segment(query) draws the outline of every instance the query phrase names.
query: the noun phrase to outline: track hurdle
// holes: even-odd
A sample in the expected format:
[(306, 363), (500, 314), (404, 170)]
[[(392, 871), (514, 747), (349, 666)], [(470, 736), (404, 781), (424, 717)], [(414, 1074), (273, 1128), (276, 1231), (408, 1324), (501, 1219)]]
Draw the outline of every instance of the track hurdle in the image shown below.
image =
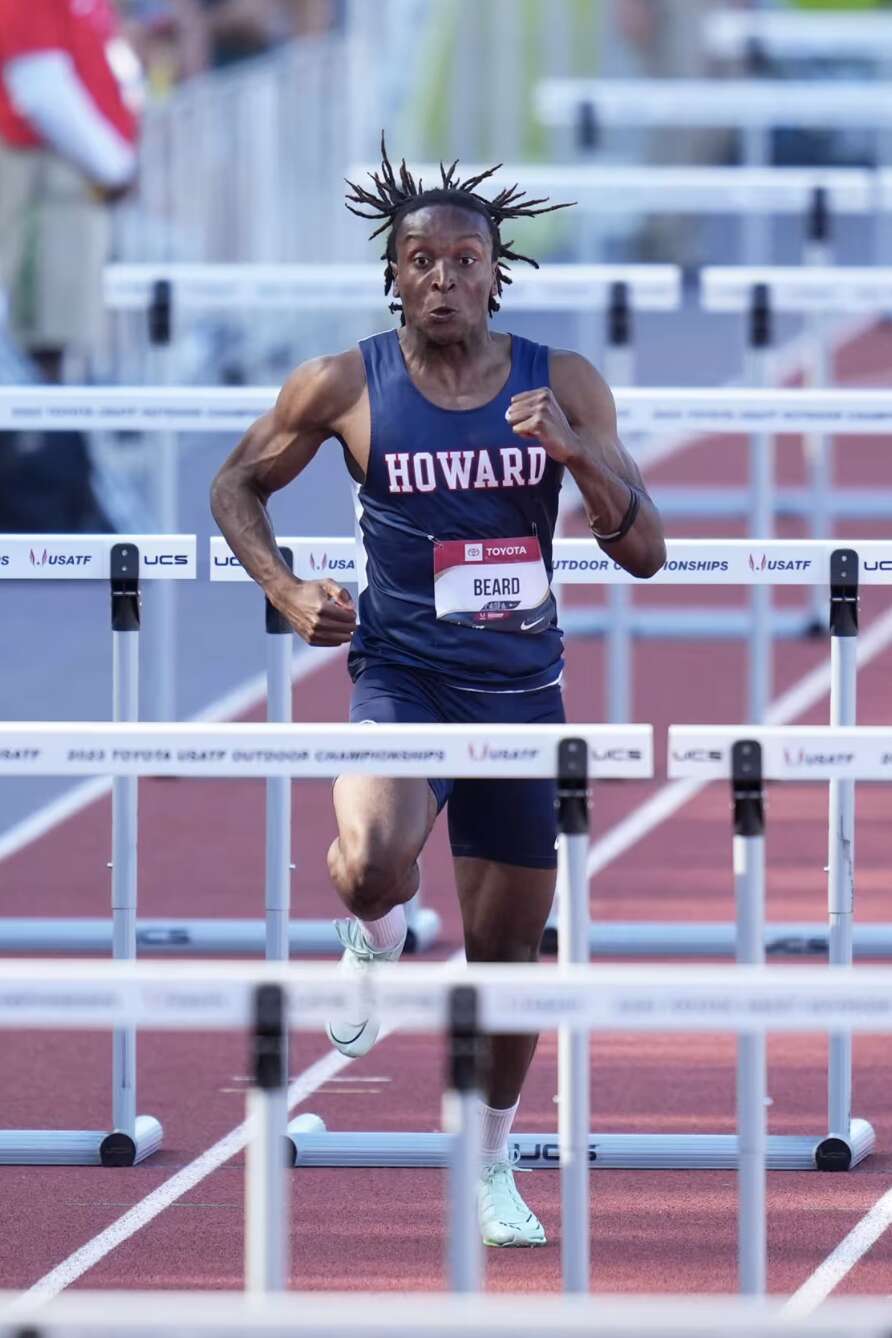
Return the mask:
[[(749, 313), (749, 345), (753, 349), (760, 330), (770, 345), (774, 313), (793, 313), (805, 316), (810, 346), (806, 378), (808, 384), (819, 389), (833, 382), (826, 328), (829, 317), (839, 313), (880, 313), (892, 304), (892, 270), (883, 268), (814, 266), (804, 267), (705, 267), (700, 276), (701, 305), (705, 311)], [(777, 510), (808, 516), (813, 538), (828, 537), (835, 518), (887, 517), (892, 511), (892, 493), (883, 489), (851, 489), (833, 486), (833, 438), (809, 432), (805, 439), (805, 454), (810, 483), (806, 489), (777, 489)], [(812, 609), (812, 623), (817, 627), (823, 626), (822, 610), (815, 604)]]
[[(889, 206), (884, 196), (878, 205), (876, 174), (863, 168), (681, 166), (651, 165), (641, 167), (609, 163), (589, 162), (568, 164), (519, 163), (503, 165), (491, 179), (494, 190), (521, 181), (531, 193), (574, 199), (581, 214), (580, 241), (583, 258), (594, 257), (590, 234), (592, 217), (635, 214), (732, 215), (741, 217), (742, 227), (745, 216), (777, 214), (798, 216), (802, 221), (803, 260), (810, 264), (815, 248), (820, 246), (824, 264), (829, 262), (833, 220), (840, 215), (864, 215)], [(436, 179), (439, 165), (425, 164), (418, 170), (423, 177)], [(486, 170), (483, 165), (471, 164), (465, 168), (469, 176)], [(350, 168), (351, 177), (368, 170), (367, 165)]]
[[(764, 829), (763, 780), (892, 780), (892, 729), (805, 727), (770, 728), (677, 726), (670, 730), (670, 776), (730, 781), (733, 813), (733, 861), (737, 902), (737, 958), (745, 970), (764, 970)], [(765, 1131), (765, 1066), (762, 1045), (742, 1043), (738, 1069), (738, 1135), (692, 1134), (588, 1134), (588, 1162), (591, 1169), (711, 1169), (737, 1167), (741, 1174), (740, 1260), (745, 1290), (758, 1292), (764, 1288), (764, 1169), (844, 1171), (854, 1167), (874, 1150), (875, 1132), (867, 1121), (850, 1117), (850, 1079), (838, 1064), (832, 1069), (827, 1133), (816, 1135), (767, 1135)], [(295, 1136), (297, 1166), (442, 1166), (447, 1151), (442, 1134), (325, 1133)], [(587, 945), (583, 931), (586, 901), (575, 866), (566, 846), (562, 853), (568, 869), (567, 899), (577, 910), (565, 913), (564, 931), (574, 938), (561, 959), (565, 975), (570, 962), (584, 961)], [(561, 1163), (556, 1143), (546, 1135), (513, 1134), (511, 1144), (520, 1165), (542, 1167)], [(797, 968), (775, 968), (765, 979), (794, 978)], [(720, 969), (732, 990), (743, 976)], [(851, 976), (825, 971), (823, 978), (834, 984)], [(726, 1004), (717, 1005), (713, 1026), (726, 1019)], [(852, 1030), (843, 1023), (837, 1034), (848, 1042)], [(680, 978), (691, 968), (678, 967)]]
[[(471, 991), (480, 1031), (519, 1033), (564, 1027), (573, 1033), (668, 1030), (689, 1033), (733, 1031), (761, 1040), (773, 1029), (806, 1034), (840, 1026), (875, 1034), (892, 1029), (892, 977), (888, 968), (869, 968), (857, 973), (742, 965), (730, 974), (725, 968), (568, 966), (553, 972), (532, 966), (384, 965), (370, 980), (348, 981), (332, 967), (288, 964), (167, 964), (162, 968), (141, 963), (122, 971), (122, 964), (32, 962), (14, 963), (0, 984), (0, 1027), (82, 1029), (127, 1020), (131, 1025), (161, 1029), (231, 1029), (254, 1017), (255, 1077), (265, 1068), (270, 1082), (257, 1082), (253, 1103), (263, 1100), (283, 1071), (280, 1054), (285, 1028), (317, 1030), (333, 1009), (368, 1008), (385, 1023), (416, 1032), (451, 1030), (454, 1061), (468, 1058), (454, 1048), (458, 1014), (456, 990)], [(741, 1095), (737, 1141), (754, 1153), (740, 1168), (739, 1241), (751, 1243), (738, 1254), (740, 1290), (758, 1295), (763, 1287), (752, 1261), (764, 1256), (764, 1201), (749, 1191), (765, 1175), (764, 1105)], [(563, 1164), (562, 1195), (569, 1180), (585, 1182), (583, 1219), (562, 1224), (564, 1291), (588, 1292), (588, 1275), (570, 1278), (566, 1259), (582, 1257), (568, 1229), (589, 1237), (587, 1161)], [(284, 1213), (268, 1212), (255, 1258), (283, 1258)], [(277, 1157), (251, 1157), (248, 1164), (248, 1180), (283, 1178), (284, 1168)], [(440, 1135), (440, 1164), (460, 1166), (466, 1157), (458, 1137)], [(463, 1230), (477, 1232), (474, 1196), (462, 1189)], [(253, 1132), (261, 1148), (267, 1135), (255, 1119)], [(258, 985), (275, 1009), (259, 1007)], [(264, 1191), (268, 1205), (279, 1191), (268, 1184)], [(573, 1103), (573, 1087), (560, 1093), (563, 1101)], [(884, 732), (886, 751), (892, 746), (892, 730)], [(278, 1290), (271, 1278), (257, 1290)], [(453, 1274), (452, 1290), (465, 1290)], [(741, 740), (755, 752), (760, 744)]]
[[(667, 388), (617, 387), (614, 392), (620, 432), (646, 434), (761, 434), (764, 438), (779, 432), (813, 432), (888, 435), (892, 426), (892, 390), (807, 389)], [(278, 389), (262, 387), (224, 388), (179, 387), (145, 388), (18, 387), (0, 391), (0, 427), (66, 428), (121, 427), (139, 430), (206, 432), (243, 432), (274, 403)], [(774, 511), (773, 481), (760, 469), (759, 507), (768, 515)], [(737, 635), (750, 624), (711, 615), (709, 625), (724, 635)], [(672, 634), (700, 633), (700, 629), (684, 610), (673, 622)], [(572, 630), (598, 632), (604, 625), (596, 614)], [(759, 720), (762, 705), (754, 699), (747, 714)], [(783, 622), (776, 618), (773, 625), (783, 627)]]
[[(134, 791), (138, 775), (248, 778), (333, 777), (346, 772), (411, 776), (549, 777), (558, 775), (558, 745), (567, 734), (567, 726), (418, 727), (387, 726), (370, 733), (352, 725), (148, 725), (127, 723), (0, 724), (0, 775), (114, 775), (116, 782), (128, 782)], [(0, 1164), (130, 1164), (147, 1156), (160, 1145), (161, 1127), (152, 1117), (136, 1117), (131, 1134), (127, 1126), (107, 1136), (20, 1130), (0, 1131)], [(584, 749), (594, 776), (640, 778), (653, 774), (651, 727), (574, 726), (574, 747)], [(135, 1054), (132, 1029), (121, 1027), (120, 1053), (126, 1053), (127, 1067), (116, 1064), (116, 1114), (135, 1108)], [(119, 917), (128, 933), (115, 931), (116, 958), (133, 970), (136, 950), (134, 898), (130, 896)], [(129, 871), (128, 890), (135, 887), (135, 862)], [(307, 1127), (302, 1116), (292, 1130), (301, 1133)], [(10, 961), (3, 966), (4, 978), (16, 965)], [(134, 823), (129, 821), (125, 833), (132, 839)]]
[[(115, 722), (134, 722), (139, 714), (140, 593), (142, 580), (174, 581), (196, 577), (195, 535), (143, 536), (33, 535), (29, 536), (0, 536), (0, 579), (107, 580), (110, 589), (113, 669), (112, 712)], [(0, 1163), (132, 1165), (150, 1155), (159, 1148), (164, 1131), (155, 1117), (136, 1114), (136, 1036), (132, 1028), (118, 1026), (113, 1033), (112, 1119), (111, 1131), (36, 1130), (0, 1132)], [(111, 947), (114, 959), (129, 960), (136, 956), (137, 852), (137, 779), (115, 775), (112, 787), (111, 915), (103, 947)], [(69, 948), (62, 920), (57, 936)]]
[(704, 17), (702, 30), (706, 48), (711, 55), (728, 60), (747, 58), (754, 63), (756, 58), (832, 59), (851, 58), (874, 62), (887, 62), (892, 56), (892, 16), (877, 11), (849, 12), (830, 11), (809, 13), (784, 10), (753, 10), (729, 9), (712, 11)]
[[(774, 126), (875, 129), (878, 133), (892, 129), (892, 109), (869, 83), (829, 81), (746, 79), (581, 79), (545, 79), (536, 88), (536, 110), (545, 126), (575, 125), (581, 146), (592, 148), (600, 126), (731, 126), (740, 130), (741, 157), (746, 166), (753, 168), (770, 166), (770, 135)], [(767, 238), (763, 218), (752, 214), (745, 217), (745, 258), (751, 265), (767, 258)], [(881, 218), (881, 192), (877, 188), (875, 217)]]

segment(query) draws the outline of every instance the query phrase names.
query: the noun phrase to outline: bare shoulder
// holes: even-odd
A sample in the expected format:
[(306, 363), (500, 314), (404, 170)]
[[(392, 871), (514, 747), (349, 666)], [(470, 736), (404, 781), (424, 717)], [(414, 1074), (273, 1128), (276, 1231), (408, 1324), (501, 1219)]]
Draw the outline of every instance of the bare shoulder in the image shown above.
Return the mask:
[(588, 359), (575, 351), (551, 347), (549, 351), (549, 370), (552, 389), (556, 398), (570, 419), (583, 415), (590, 419), (593, 415), (604, 416), (615, 422), (615, 408), (612, 394), (606, 380)]
[(301, 427), (334, 430), (365, 393), (366, 381), (363, 357), (358, 347), (340, 353), (317, 357), (298, 366), (285, 383), (279, 395), (275, 411), (280, 430), (295, 430)]

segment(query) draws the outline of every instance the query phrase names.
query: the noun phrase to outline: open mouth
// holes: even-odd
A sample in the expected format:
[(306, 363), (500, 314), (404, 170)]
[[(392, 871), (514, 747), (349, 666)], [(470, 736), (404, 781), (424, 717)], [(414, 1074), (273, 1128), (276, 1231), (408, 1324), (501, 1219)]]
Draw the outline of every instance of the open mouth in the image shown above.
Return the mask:
[(455, 314), (455, 309), (447, 306), (439, 306), (431, 309), (430, 314), (434, 319), (443, 320), (450, 318)]

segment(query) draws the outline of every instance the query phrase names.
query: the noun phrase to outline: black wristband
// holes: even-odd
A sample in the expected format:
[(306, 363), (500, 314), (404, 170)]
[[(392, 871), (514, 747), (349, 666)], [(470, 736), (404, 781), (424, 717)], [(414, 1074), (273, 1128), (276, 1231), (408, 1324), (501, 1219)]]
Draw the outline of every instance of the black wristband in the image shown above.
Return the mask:
[(591, 533), (601, 543), (609, 543), (616, 542), (625, 537), (635, 522), (640, 505), (640, 492), (632, 485), (628, 485), (630, 490), (630, 503), (618, 529), (613, 533), (604, 535), (597, 532), (594, 527), (590, 525)]

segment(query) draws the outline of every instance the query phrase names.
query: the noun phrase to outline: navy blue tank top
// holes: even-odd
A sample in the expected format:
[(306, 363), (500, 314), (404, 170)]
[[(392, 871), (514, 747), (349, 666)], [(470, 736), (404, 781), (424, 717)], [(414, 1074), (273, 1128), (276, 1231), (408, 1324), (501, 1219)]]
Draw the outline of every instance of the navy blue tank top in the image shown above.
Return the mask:
[(411, 381), (395, 329), (361, 341), (371, 411), (371, 439), (367, 475), (356, 491), (357, 522), (365, 560), (360, 574), (359, 623), (348, 660), (354, 680), (371, 663), (396, 663), (433, 673), (458, 686), (481, 690), (534, 690), (555, 681), (562, 669), (562, 641), (553, 597), (548, 594), (547, 615), (536, 632), (482, 629), (437, 619), (434, 604), (434, 541), (502, 539), (536, 536), (550, 583), (552, 572), (552, 546), (563, 468), (536, 443), (516, 437), (504, 417), (512, 394), (549, 385), (548, 347), (512, 335), (510, 375), (498, 396), (474, 410), (447, 410), (430, 402)]

